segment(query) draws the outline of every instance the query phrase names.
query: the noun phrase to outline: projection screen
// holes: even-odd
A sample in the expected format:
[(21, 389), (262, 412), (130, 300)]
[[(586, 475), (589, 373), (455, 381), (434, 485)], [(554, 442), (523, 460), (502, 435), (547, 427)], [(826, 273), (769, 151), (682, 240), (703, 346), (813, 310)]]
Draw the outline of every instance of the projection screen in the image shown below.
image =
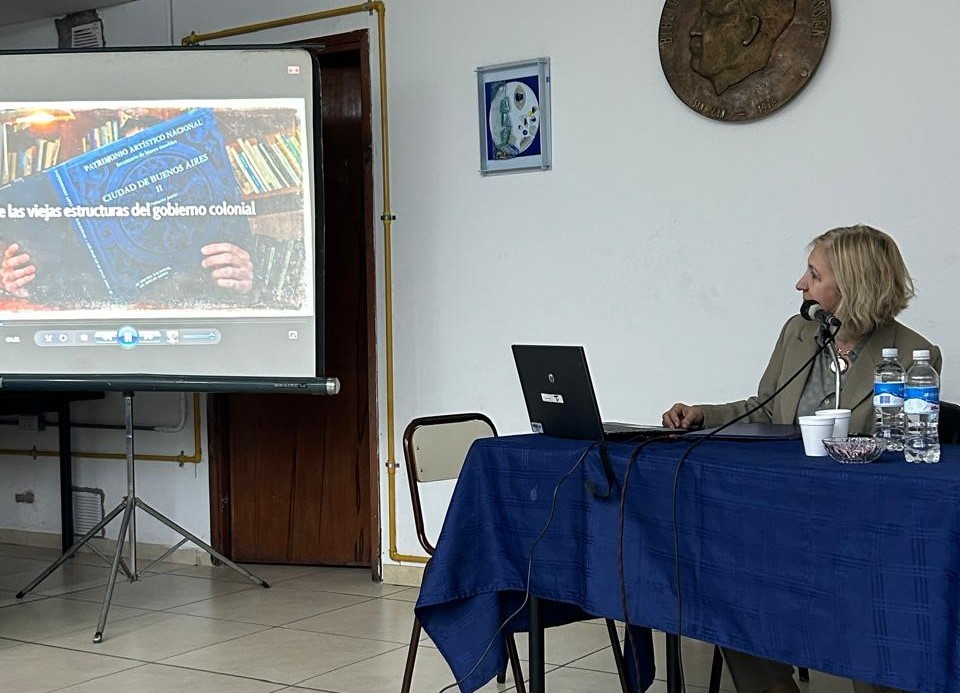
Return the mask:
[(319, 81), (309, 52), (285, 48), (195, 49), (0, 55), (0, 376), (57, 374), (102, 379), (105, 374), (211, 378), (314, 378), (323, 376), (322, 311), (323, 244), (321, 187), (314, 176), (319, 149), (319, 95), (313, 92)]

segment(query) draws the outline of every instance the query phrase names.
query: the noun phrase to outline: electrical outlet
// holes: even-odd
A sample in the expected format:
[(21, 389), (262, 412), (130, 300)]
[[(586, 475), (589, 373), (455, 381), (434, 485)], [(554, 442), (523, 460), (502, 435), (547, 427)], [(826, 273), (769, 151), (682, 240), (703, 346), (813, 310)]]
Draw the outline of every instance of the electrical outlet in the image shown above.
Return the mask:
[(31, 490), (27, 490), (27, 491), (15, 493), (15, 503), (34, 503), (35, 499), (35, 493)]
[(18, 421), (20, 430), (33, 432), (37, 432), (40, 430), (39, 415), (22, 415), (18, 417)]

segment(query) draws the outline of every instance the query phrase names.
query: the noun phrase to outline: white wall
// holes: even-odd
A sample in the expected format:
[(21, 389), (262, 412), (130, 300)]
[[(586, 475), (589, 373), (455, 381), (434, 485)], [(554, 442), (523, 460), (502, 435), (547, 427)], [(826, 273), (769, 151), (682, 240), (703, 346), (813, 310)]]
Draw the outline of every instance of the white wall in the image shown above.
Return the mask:
[[(691, 112), (674, 96), (662, 74), (657, 51), (657, 26), (662, 2), (399, 0), (387, 3), (388, 77), (393, 189), (396, 429), (418, 415), (480, 408), (492, 416), (502, 433), (524, 432), (528, 425), (508, 346), (519, 341), (585, 343), (605, 418), (654, 422), (672, 401), (723, 401), (752, 393), (781, 324), (800, 304), (793, 284), (803, 270), (808, 240), (829, 227), (865, 221), (888, 230), (899, 240), (920, 293), (902, 319), (941, 345), (946, 359), (944, 398), (960, 398), (953, 367), (960, 331), (946, 298), (956, 293), (954, 126), (960, 119), (960, 91), (955, 85), (952, 27), (960, 21), (960, 6), (948, 0), (929, 0), (923, 13), (905, 13), (895, 0), (833, 4), (834, 25), (823, 61), (809, 86), (784, 108), (763, 120), (738, 124), (717, 123)], [(549, 55), (553, 74), (554, 170), (484, 178), (478, 174), (476, 66)], [(235, 0), (173, 1), (172, 23), (163, 24), (168, 0), (141, 0), (102, 12), (108, 43), (167, 43), (183, 35), (337, 6), (332, 2)], [(257, 34), (251, 41), (279, 42), (368, 27), (375, 46), (375, 18), (360, 15)], [(399, 551), (417, 553), (401, 474)], [(381, 436), (385, 428), (382, 297), (378, 291)], [(446, 499), (441, 492), (427, 498), (433, 516), (440, 517)], [(202, 469), (190, 492), (198, 501), (207, 488)], [(0, 46), (13, 45), (1, 31)], [(378, 229), (378, 264), (383, 261)]]

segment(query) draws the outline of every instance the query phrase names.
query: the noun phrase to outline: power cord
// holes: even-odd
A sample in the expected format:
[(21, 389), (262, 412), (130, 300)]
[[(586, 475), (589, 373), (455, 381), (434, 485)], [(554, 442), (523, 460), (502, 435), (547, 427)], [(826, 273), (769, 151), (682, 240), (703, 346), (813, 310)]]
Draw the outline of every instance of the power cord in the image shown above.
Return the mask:
[[(678, 662), (682, 687), (683, 683), (682, 636), (682, 621), (683, 617), (682, 602), (680, 552), (678, 521), (678, 489), (680, 472), (691, 452), (704, 442), (734, 424), (751, 415), (765, 406), (778, 395), (802, 373), (807, 370), (830, 343), (839, 331), (839, 327), (829, 335), (830, 339), (824, 341), (813, 355), (786, 381), (764, 400), (742, 414), (694, 441), (683, 454), (677, 464), (674, 475), (672, 491), (672, 523), (674, 546), (674, 554), (677, 612)], [(625, 480), (623, 492), (625, 497), (626, 485)]]
[[(625, 503), (627, 486), (632, 467), (642, 449), (651, 443), (672, 441), (680, 439), (678, 435), (671, 435), (647, 439), (635, 446), (627, 462), (620, 498), (618, 520), (618, 540), (617, 544), (618, 566), (618, 577), (624, 625), (628, 636), (630, 627), (623, 554), (623, 545), (625, 521)], [(634, 689), (640, 691), (640, 663), (635, 638), (629, 638), (631, 654), (634, 665)]]
[(558, 493), (561, 486), (580, 466), (592, 450), (597, 447), (599, 443), (591, 443), (578, 458), (576, 462), (559, 480), (553, 490), (550, 509), (547, 521), (531, 546), (528, 564), (524, 597), (519, 607), (510, 614), (506, 618), (496, 630), (485, 649), (471, 669), (453, 683), (441, 689), (437, 693), (443, 693), (459, 686), (475, 672), (488, 654), (501, 633), (511, 620), (523, 611), (529, 602), (534, 551), (548, 530), (553, 520), (555, 513)]

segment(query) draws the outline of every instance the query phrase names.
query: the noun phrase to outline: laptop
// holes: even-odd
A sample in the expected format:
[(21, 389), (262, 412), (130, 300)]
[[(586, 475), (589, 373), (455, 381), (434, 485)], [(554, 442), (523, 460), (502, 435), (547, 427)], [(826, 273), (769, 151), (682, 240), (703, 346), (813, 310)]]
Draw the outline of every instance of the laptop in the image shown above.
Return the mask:
[(694, 439), (709, 436), (714, 440), (754, 441), (773, 440), (797, 440), (801, 438), (801, 432), (798, 425), (792, 424), (781, 424), (742, 421), (733, 424), (714, 434), (718, 427), (688, 431), (684, 438)]
[(533, 432), (557, 437), (596, 441), (637, 441), (652, 437), (686, 433), (683, 429), (613, 422), (602, 422), (583, 346), (534, 345), (513, 345), (512, 349)]

